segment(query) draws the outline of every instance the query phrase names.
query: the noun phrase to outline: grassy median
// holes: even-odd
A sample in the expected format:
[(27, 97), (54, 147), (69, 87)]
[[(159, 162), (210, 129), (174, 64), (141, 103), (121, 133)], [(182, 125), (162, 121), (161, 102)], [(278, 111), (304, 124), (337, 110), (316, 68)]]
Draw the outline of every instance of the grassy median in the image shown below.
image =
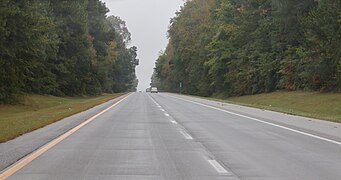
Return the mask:
[(52, 96), (32, 95), (28, 95), (24, 96), (22, 102), (16, 105), (0, 105), (0, 142), (4, 142), (26, 133), (45, 126), (52, 123), (69, 116), (80, 112), (115, 98), (124, 94), (118, 93), (116, 94), (105, 94), (100, 96), (92, 97), (56, 97)]
[(295, 92), (277, 92), (246, 96), (228, 98), (223, 100), (219, 99), (221, 101), (254, 107), (265, 109), (297, 115), (315, 118), (327, 120), (337, 122), (341, 122), (341, 93), (330, 93), (308, 92), (297, 91)]

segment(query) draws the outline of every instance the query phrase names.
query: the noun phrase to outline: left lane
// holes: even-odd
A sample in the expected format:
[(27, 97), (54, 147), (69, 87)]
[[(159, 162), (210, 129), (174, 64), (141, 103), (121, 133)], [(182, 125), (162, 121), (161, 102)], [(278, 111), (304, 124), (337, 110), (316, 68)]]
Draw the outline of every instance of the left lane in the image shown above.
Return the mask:
[[(56, 138), (63, 134), (69, 130), (77, 126), (98, 113), (102, 111), (121, 100), (124, 96), (119, 97), (99, 105), (89, 109), (82, 112), (65, 118), (61, 120), (31, 132), (25, 134), (14, 139), (0, 144), (0, 171), (2, 171), (28, 154), (40, 147), (41, 147)], [(1, 180), (1, 174), (0, 177)]]
[(125, 100), (76, 132), (43, 154), (8, 179), (159, 179), (235, 179), (234, 177), (218, 174), (207, 161), (207, 157), (205, 157), (205, 151), (201, 145), (192, 140), (185, 138), (164, 111), (154, 103), (150, 97), (145, 93), (134, 93)]

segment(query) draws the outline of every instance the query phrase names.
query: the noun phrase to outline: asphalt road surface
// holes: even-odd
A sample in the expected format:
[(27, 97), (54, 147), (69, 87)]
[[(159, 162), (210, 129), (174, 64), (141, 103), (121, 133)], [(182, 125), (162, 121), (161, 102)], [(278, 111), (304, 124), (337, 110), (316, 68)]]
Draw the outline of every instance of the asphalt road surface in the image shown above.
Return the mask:
[[(319, 133), (315, 130), (310, 132), (292, 124), (287, 126), (267, 119), (255, 118), (253, 114), (243, 114), (232, 112), (193, 98), (164, 93), (132, 93), (125, 99), (74, 132), (22, 167), (15, 169), (13, 174), (8, 179), (104, 179), (153, 179), (158, 180), (167, 179), (172, 180), (183, 179), (232, 180), (236, 179), (259, 180), (337, 180), (341, 179), (341, 144), (337, 136), (340, 130), (335, 131), (336, 136)], [(280, 115), (283, 119), (290, 116)]]

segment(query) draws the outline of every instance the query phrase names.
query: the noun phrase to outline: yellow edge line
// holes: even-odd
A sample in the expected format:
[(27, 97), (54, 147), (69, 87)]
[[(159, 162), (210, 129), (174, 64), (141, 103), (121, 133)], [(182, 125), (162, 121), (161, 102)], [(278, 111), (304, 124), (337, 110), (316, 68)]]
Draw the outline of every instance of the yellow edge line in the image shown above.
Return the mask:
[(63, 134), (55, 139), (51, 141), (37, 150), (21, 159), (16, 163), (4, 170), (0, 175), (0, 180), (5, 179), (12, 175), (19, 170), (44, 153), (65, 139), (69, 136), (83, 127), (104, 113), (117, 105), (130, 96), (132, 94), (129, 94), (114, 104), (97, 114), (88, 119), (82, 123)]

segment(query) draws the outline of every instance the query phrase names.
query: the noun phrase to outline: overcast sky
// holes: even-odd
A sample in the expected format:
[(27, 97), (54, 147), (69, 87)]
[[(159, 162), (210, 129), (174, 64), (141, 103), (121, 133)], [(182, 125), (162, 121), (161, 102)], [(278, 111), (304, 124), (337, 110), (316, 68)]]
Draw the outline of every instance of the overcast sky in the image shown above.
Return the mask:
[(136, 73), (139, 80), (138, 90), (144, 90), (149, 86), (150, 80), (156, 60), (160, 51), (165, 49), (168, 41), (166, 37), (170, 19), (175, 16), (175, 12), (179, 10), (184, 3), (184, 0), (102, 0), (110, 10), (109, 15), (113, 15), (121, 17), (127, 24), (127, 26), (132, 35), (132, 41), (131, 45), (137, 46), (138, 50), (138, 57), (140, 60), (140, 65), (136, 69)]

